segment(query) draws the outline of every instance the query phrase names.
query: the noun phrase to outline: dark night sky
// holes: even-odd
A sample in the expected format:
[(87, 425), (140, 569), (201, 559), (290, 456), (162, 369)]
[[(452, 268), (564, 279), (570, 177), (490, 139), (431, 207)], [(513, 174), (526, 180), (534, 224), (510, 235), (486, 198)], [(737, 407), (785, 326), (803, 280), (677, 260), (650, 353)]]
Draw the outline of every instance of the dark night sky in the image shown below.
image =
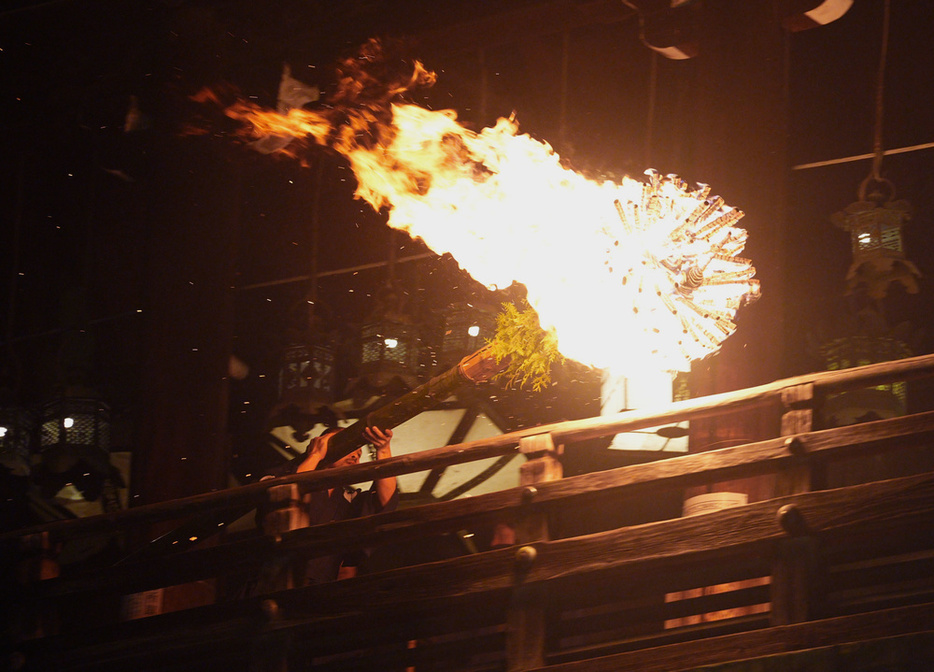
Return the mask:
[[(457, 110), (464, 122), (479, 128), (515, 111), (523, 131), (550, 142), (575, 168), (596, 175), (638, 174), (662, 155), (677, 165), (653, 165), (664, 173), (679, 172), (678, 157), (690, 155), (689, 118), (698, 60), (659, 60), (651, 144), (647, 146), (651, 52), (640, 42), (635, 17), (574, 27), (568, 33), (568, 77), (564, 126), (560, 120), (562, 35), (516, 25), (514, 39), (489, 45), (483, 53), (487, 76), (484, 90), (476, 50), (447, 52), (437, 44), (416, 39), (482, 14), (562, 3), (295, 2), (122, 2), (65, 0), (0, 10), (0, 127), (3, 137), (0, 222), (5, 354), (27, 400), (41, 398), (55, 382), (62, 342), (57, 331), (82, 311), (93, 326), (93, 364), (98, 387), (132, 405), (141, 359), (140, 307), (145, 306), (153, 236), (160, 235), (151, 213), (162, 201), (197, 201), (197, 194), (164, 192), (154, 152), (169, 134), (175, 143), (190, 111), (184, 97), (202, 86), (228, 82), (261, 103), (272, 105), (283, 60), (292, 63), (294, 75), (328, 90), (331, 64), (367, 38), (384, 32), (411, 33), (414, 56), (439, 73), (439, 82), (418, 104)], [(789, 83), (787, 146), (776, 136), (776, 151), (787, 151), (788, 175), (775, 175), (776, 190), (787, 179), (784, 231), (786, 268), (773, 270), (785, 298), (784, 353), (777, 353), (784, 376), (816, 369), (820, 363), (808, 355), (806, 340), (830, 305), (840, 304), (849, 252), (848, 234), (833, 227), (828, 217), (856, 199), (858, 184), (870, 173), (868, 160), (807, 170), (791, 170), (792, 166), (871, 152), (875, 90), (881, 34), (882, 1), (856, 0), (852, 9), (833, 25), (788, 36)], [(285, 160), (247, 153), (223, 135), (207, 140), (238, 175), (239, 226), (235, 273), (241, 287), (309, 274), (312, 256), (309, 222), (319, 187), (325, 252), (317, 258), (322, 271), (386, 259), (390, 238), (381, 217), (353, 198), (351, 173), (335, 156), (317, 153), (311, 170)], [(934, 51), (929, 47), (934, 19), (925, 2), (893, 3), (885, 96), (884, 147), (888, 149), (934, 142)], [(906, 233), (906, 254), (924, 274), (921, 295), (897, 301), (895, 311), (910, 316), (928, 332), (919, 342), (919, 353), (931, 351), (928, 279), (934, 276), (934, 148), (885, 158), (882, 172), (916, 209)], [(283, 333), (299, 318), (308, 283), (295, 282), (236, 292), (237, 352), (255, 367), (271, 366)], [(410, 289), (412, 307), (426, 318), (451, 301), (489, 297), (447, 259), (400, 265), (396, 271)], [(322, 279), (318, 298), (347, 330), (362, 319), (385, 270)], [(131, 95), (137, 97), (148, 127), (130, 134), (121, 130)], [(399, 256), (425, 252), (421, 244), (399, 238)], [(738, 204), (753, 217), (766, 217), (751, 204)], [(730, 2), (705, 2), (714, 14)], [(743, 100), (723, 99), (723, 106), (742, 106)], [(85, 288), (85, 301), (76, 300), (75, 288)], [(705, 181), (705, 175), (682, 175), (690, 181)], [(323, 162), (317, 187), (315, 167)]]

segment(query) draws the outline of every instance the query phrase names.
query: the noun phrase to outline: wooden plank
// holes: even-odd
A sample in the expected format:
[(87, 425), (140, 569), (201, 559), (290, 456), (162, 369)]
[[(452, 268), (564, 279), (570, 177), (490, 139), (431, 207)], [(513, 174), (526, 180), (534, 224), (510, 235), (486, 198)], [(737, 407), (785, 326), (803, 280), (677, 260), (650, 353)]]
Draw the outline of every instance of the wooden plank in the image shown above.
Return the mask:
[(326, 656), (317, 655), (312, 649), (297, 651), (298, 659), (310, 662), (315, 672), (359, 672), (363, 670), (449, 670), (466, 669), (476, 672), (485, 669), (502, 670), (504, 665), (503, 654), (503, 633), (499, 631), (483, 631), (463, 637), (448, 637), (417, 640), (414, 644), (403, 646), (399, 642), (381, 647), (375, 647), (364, 641), (358, 643), (359, 649)]
[[(323, 614), (308, 618), (291, 618), (284, 610), (263, 608), (268, 598), (250, 600), (213, 609), (194, 609), (187, 613), (168, 614), (104, 627), (94, 632), (20, 642), (17, 647), (28, 663), (24, 670), (55, 670), (59, 672), (94, 672), (161, 669), (174, 670), (186, 661), (205, 659), (204, 670), (241, 669), (255, 643), (263, 636), (291, 638), (293, 647), (310, 655), (325, 655), (371, 645), (375, 647), (411, 640), (417, 636), (434, 637), (452, 632), (474, 632), (482, 639), (501, 628), (504, 619), (506, 595), (495, 596), (488, 593), (463, 600), (451, 598), (435, 601), (400, 601), (397, 608), (385, 610), (369, 609), (365, 602), (341, 605), (341, 615), (328, 615), (327, 605), (317, 605)], [(212, 654), (233, 649), (240, 652), (235, 667), (213, 667), (209, 664)]]
[(805, 650), (770, 655), (765, 657), (728, 663), (718, 666), (718, 672), (761, 672), (765, 670), (805, 670), (809, 672), (878, 672), (882, 670), (918, 670), (921, 663), (934, 663), (934, 633), (927, 632), (826, 646)]
[(438, 600), (425, 600), (401, 602), (393, 609), (387, 611), (374, 609), (371, 616), (362, 617), (360, 612), (306, 618), (288, 608), (284, 609), (287, 620), (283, 621), (283, 627), (296, 631), (298, 640), (310, 649), (321, 651), (340, 650), (359, 645), (360, 641), (378, 643), (414, 639), (427, 639), (438, 640), (468, 637), (473, 633), (495, 632), (505, 638), (506, 614), (511, 596), (506, 590), (495, 593), (490, 592)]
[(835, 613), (848, 613), (876, 608), (880, 605), (895, 606), (905, 604), (934, 601), (934, 548), (919, 552), (913, 552), (891, 556), (878, 555), (870, 559), (846, 563), (831, 567), (823, 584), (828, 603)]
[[(537, 672), (655, 672), (671, 672), (740, 659), (755, 658), (791, 651), (926, 631), (934, 629), (934, 604), (922, 604), (819, 621), (762, 629), (659, 646), (647, 646), (611, 655), (590, 654), (579, 650), (577, 661), (541, 667)], [(206, 651), (242, 651), (258, 624), (254, 619), (220, 624), (198, 623), (192, 628), (173, 637), (123, 638), (117, 636), (104, 644), (90, 644), (85, 640), (74, 640), (67, 645), (31, 642), (28, 647), (21, 647), (28, 669), (55, 669), (64, 672), (123, 670), (178, 670), (187, 661), (204, 657)], [(223, 669), (204, 664), (203, 670)], [(358, 644), (366, 641), (364, 630)]]
[(557, 0), (514, 9), (445, 26), (417, 34), (414, 38), (421, 49), (447, 54), (515, 43), (518, 38), (527, 39), (531, 37), (556, 34), (572, 29), (600, 23), (614, 23), (633, 18), (636, 11), (622, 3), (605, 0), (590, 0), (570, 2), (566, 0)]
[(549, 655), (549, 664), (553, 665), (590, 658), (599, 658), (624, 652), (651, 649), (691, 641), (755, 631), (769, 627), (768, 616), (761, 614), (755, 614), (727, 620), (706, 622), (682, 628), (661, 630), (650, 634), (614, 640), (609, 639), (604, 642), (578, 648), (556, 651)]
[[(197, 627), (173, 631), (171, 638), (155, 634), (145, 637), (122, 640), (118, 637), (102, 642), (63, 641), (52, 637), (43, 647), (32, 641), (19, 643), (16, 650), (24, 662), (23, 670), (55, 670), (59, 672), (93, 671), (98, 672), (128, 670), (173, 669), (188, 660), (203, 659), (206, 653), (215, 654), (224, 651), (233, 652), (242, 665), (249, 657), (249, 648), (255, 632), (263, 624), (258, 615), (253, 618), (233, 619), (222, 622), (202, 623)], [(212, 669), (207, 663), (202, 669)]]
[[(661, 624), (668, 619), (682, 618), (691, 615), (734, 609), (753, 604), (767, 603), (770, 598), (768, 585), (753, 586), (726, 592), (706, 594), (665, 603), (659, 593), (652, 594), (652, 599), (630, 600), (625, 592), (617, 591), (617, 584), (601, 582), (606, 592), (616, 593), (618, 601), (614, 604), (601, 605), (601, 609), (577, 609), (561, 613), (553, 636), (561, 638), (602, 637), (606, 639), (607, 633), (616, 630), (625, 630), (661, 631)], [(620, 592), (624, 597), (620, 601)]]
[(887, 582), (900, 581), (926, 577), (934, 584), (934, 549), (891, 556), (875, 557), (869, 560), (850, 562), (832, 567), (828, 573), (826, 590), (830, 591), (841, 590), (847, 588)]
[(542, 667), (537, 672), (677, 672), (744, 659), (756, 659), (782, 653), (850, 643), (885, 637), (891, 637), (934, 630), (934, 605), (926, 604), (798, 624), (780, 626), (744, 633), (710, 638)]

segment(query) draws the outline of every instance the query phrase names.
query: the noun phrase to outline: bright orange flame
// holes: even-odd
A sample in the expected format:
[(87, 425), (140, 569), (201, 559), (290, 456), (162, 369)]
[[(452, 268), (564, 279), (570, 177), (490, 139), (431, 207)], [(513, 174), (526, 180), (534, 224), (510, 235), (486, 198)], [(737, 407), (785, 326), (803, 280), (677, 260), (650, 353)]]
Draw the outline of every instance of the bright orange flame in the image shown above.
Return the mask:
[[(727, 206), (704, 185), (692, 190), (680, 178), (647, 171), (647, 182), (624, 177), (620, 182), (594, 181), (562, 166), (558, 154), (547, 144), (520, 133), (514, 119), (503, 119), (477, 133), (462, 126), (453, 111), (433, 111), (409, 104), (386, 104), (379, 108), (357, 105), (335, 106), (321, 113), (296, 108), (283, 115), (242, 102), (227, 110), (227, 115), (250, 122), (257, 133), (307, 138), (340, 151), (350, 162), (358, 183), (356, 195), (377, 210), (388, 209), (388, 224), (424, 241), (436, 254), (450, 253), (471, 276), (487, 286), (505, 287), (516, 281), (523, 284), (544, 328), (555, 328), (561, 353), (589, 365), (632, 375), (644, 370), (686, 370), (691, 361), (712, 353), (735, 329), (733, 318), (740, 305), (759, 296), (752, 263), (737, 256), (744, 247), (746, 232), (734, 226), (744, 213)], [(431, 80), (432, 75), (416, 64), (413, 79)]]

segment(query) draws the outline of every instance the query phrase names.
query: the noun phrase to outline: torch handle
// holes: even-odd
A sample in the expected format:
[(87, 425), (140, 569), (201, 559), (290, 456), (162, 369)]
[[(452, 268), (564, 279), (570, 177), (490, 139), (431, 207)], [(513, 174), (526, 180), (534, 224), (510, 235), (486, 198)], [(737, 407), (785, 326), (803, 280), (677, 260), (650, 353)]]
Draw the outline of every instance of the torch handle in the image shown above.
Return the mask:
[(488, 345), (462, 359), (458, 364), (386, 405), (376, 409), (347, 427), (332, 435), (328, 443), (328, 451), (322, 463), (332, 463), (366, 444), (363, 432), (366, 427), (375, 426), (384, 429), (390, 429), (441, 403), (462, 385), (479, 383), (489, 379), (507, 366), (505, 361), (497, 362)]

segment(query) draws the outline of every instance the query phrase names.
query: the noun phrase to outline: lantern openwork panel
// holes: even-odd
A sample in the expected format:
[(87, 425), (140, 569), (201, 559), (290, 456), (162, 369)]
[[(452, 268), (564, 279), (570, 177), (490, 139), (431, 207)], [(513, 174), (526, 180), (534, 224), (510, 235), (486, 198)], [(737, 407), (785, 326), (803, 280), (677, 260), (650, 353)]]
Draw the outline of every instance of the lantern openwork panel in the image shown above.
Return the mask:
[(865, 201), (858, 201), (833, 217), (834, 222), (841, 228), (848, 230), (851, 236), (852, 253), (855, 260), (878, 256), (897, 258), (904, 258), (902, 229), (909, 217), (909, 207), (905, 201), (897, 201), (880, 205)]
[(853, 251), (854, 256), (864, 256), (874, 254), (902, 255), (903, 251), (902, 240), (902, 219), (899, 213), (881, 208), (861, 213), (854, 217), (851, 230)]
[(442, 358), (446, 361), (452, 361), (460, 358), (481, 348), (494, 336), (496, 327), (496, 316), (492, 311), (466, 303), (450, 304), (445, 310), (443, 318), (443, 332), (441, 342)]
[(109, 452), (111, 444), (110, 407), (105, 403), (97, 399), (64, 397), (49, 402), (43, 407), (39, 435), (40, 448), (44, 450), (59, 446), (96, 447)]
[(329, 400), (333, 395), (335, 382), (336, 360), (335, 349), (328, 344), (322, 343), (296, 343), (285, 348), (279, 373), (279, 393), (280, 399), (290, 398), (299, 395), (312, 395), (318, 399)]
[(361, 331), (361, 345), (360, 356), (361, 374), (387, 371), (414, 372), (418, 365), (418, 331), (415, 325), (399, 322), (385, 320), (364, 325)]

